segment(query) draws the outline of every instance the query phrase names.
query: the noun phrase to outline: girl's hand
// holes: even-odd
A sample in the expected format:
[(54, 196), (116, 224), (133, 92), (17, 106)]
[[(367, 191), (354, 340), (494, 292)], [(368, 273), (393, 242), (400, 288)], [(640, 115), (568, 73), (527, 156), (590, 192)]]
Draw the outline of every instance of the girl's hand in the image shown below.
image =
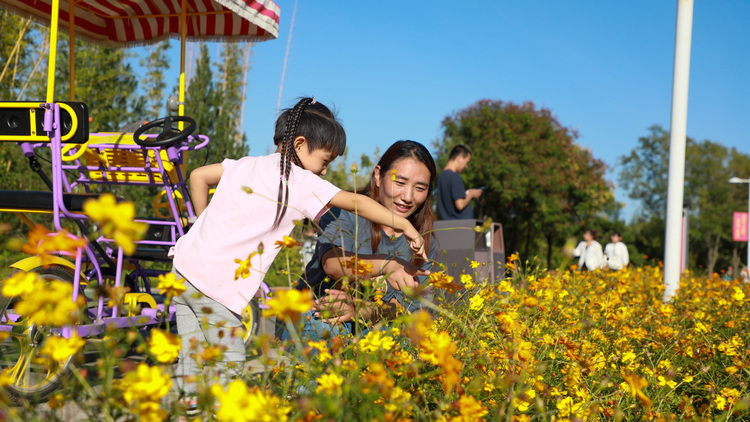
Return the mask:
[(386, 275), (386, 280), (390, 286), (399, 291), (406, 291), (415, 289), (419, 286), (419, 282), (416, 277), (429, 275), (430, 271), (419, 268), (404, 260), (398, 258), (388, 261), (383, 267), (382, 274)]
[(410, 225), (410, 227), (406, 230), (404, 230), (404, 234), (409, 241), (409, 245), (410, 247), (417, 257), (419, 257), (426, 261), (430, 261), (425, 250), (425, 244), (424, 239), (414, 227)]

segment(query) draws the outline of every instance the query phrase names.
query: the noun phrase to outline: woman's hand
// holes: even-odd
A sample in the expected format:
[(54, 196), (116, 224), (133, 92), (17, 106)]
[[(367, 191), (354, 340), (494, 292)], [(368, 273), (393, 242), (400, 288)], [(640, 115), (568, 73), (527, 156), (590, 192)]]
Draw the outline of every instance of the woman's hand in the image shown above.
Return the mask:
[(401, 291), (416, 289), (420, 284), (416, 277), (429, 275), (430, 271), (419, 268), (402, 259), (396, 258), (386, 262), (380, 274), (386, 275), (387, 282), (395, 289)]
[(355, 299), (350, 295), (344, 291), (333, 289), (328, 289), (324, 291), (328, 294), (314, 301), (314, 309), (318, 310), (313, 314), (317, 317), (325, 316), (322, 321), (329, 324), (334, 324), (340, 322), (347, 322), (352, 320), (356, 317), (369, 320), (375, 312), (376, 308), (375, 305), (365, 301)]

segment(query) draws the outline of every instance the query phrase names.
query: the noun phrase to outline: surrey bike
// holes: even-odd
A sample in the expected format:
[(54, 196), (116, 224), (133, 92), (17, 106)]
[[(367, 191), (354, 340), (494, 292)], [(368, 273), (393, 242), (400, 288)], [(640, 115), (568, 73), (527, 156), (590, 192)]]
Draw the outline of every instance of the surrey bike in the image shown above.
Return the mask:
[[(247, 1), (241, 6), (225, 0), (179, 1), (154, 2), (137, 0), (126, 4), (88, 0), (70, 2), (59, 0), (0, 0), (3, 8), (48, 23), (50, 27), (50, 46), (46, 100), (36, 101), (0, 102), (0, 142), (15, 142), (29, 161), (31, 170), (39, 175), (48, 187), (47, 191), (0, 191), (0, 211), (15, 213), (30, 229), (29, 249), (39, 251), (11, 265), (13, 273), (0, 283), (0, 288), (32, 272), (41, 276), (43, 289), (28, 296), (39, 302), (51, 294), (46, 287), (66, 285), (70, 295), (57, 309), (64, 314), (71, 303), (80, 309), (75, 324), (58, 323), (48, 317), (43, 325), (21, 309), (29, 306), (16, 295), (0, 296), (0, 372), (6, 391), (12, 399), (44, 400), (58, 388), (68, 368), (70, 358), (55, 361), (42, 353), (46, 344), (56, 338), (94, 339), (103, 336), (108, 329), (132, 327), (143, 329), (159, 326), (174, 318), (173, 307), (165, 303), (164, 295), (155, 288), (154, 279), (169, 272), (168, 250), (188, 229), (195, 216), (185, 179), (185, 159), (188, 152), (203, 149), (210, 143), (207, 136), (195, 134), (196, 122), (184, 114), (185, 40), (190, 39), (257, 41), (275, 38), (278, 31), (278, 6), (269, 0)], [(72, 88), (70, 101), (56, 101), (53, 97), (58, 24), (68, 28), (72, 46), (76, 35), (93, 41), (121, 47), (158, 41), (168, 36), (178, 34), (181, 40), (181, 71), (179, 95), (174, 115), (148, 122), (133, 133), (88, 133), (89, 111), (85, 103), (74, 101)], [(109, 237), (105, 227), (95, 225), (83, 209), (87, 201), (101, 201), (107, 186), (157, 187), (160, 192), (154, 199), (154, 215), (134, 218), (134, 224), (148, 225), (145, 234), (126, 255), (122, 240)], [(248, 305), (246, 319), (246, 340), (258, 329), (258, 304), (254, 301)], [(50, 229), (33, 223), (27, 214), (42, 214), (51, 216)], [(45, 169), (38, 155), (49, 156), (50, 164)], [(116, 197), (111, 204), (114, 209), (125, 199)], [(71, 89), (75, 74), (71, 70)]]

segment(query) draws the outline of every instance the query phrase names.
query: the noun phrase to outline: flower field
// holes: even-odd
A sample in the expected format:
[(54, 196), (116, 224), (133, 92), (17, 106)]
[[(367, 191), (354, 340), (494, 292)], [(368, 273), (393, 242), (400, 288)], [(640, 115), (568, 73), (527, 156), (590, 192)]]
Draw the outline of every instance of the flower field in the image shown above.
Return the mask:
[[(512, 255), (507, 278), (493, 282), (479, 278), (472, 268), (457, 281), (438, 271), (429, 278), (437, 298), (447, 289), (460, 297), (456, 302), (425, 303), (427, 310), (401, 315), (388, 326), (375, 326), (352, 338), (335, 337), (316, 342), (281, 342), (264, 335), (254, 340), (248, 353), (259, 355), (268, 370), (256, 375), (243, 374), (228, 385), (217, 385), (211, 376), (198, 380), (200, 420), (244, 421), (349, 420), (386, 421), (465, 421), (488, 420), (522, 421), (645, 420), (750, 420), (749, 284), (686, 274), (676, 297), (668, 304), (662, 303), (662, 269), (655, 267), (632, 268), (623, 272), (522, 271)], [(11, 420), (61, 420), (59, 408), (74, 403), (104, 420), (176, 421), (185, 409), (168, 395), (176, 388), (171, 376), (179, 342), (171, 333), (155, 329), (147, 341), (137, 332), (113, 332), (106, 347), (100, 347), (96, 368), (104, 388), (94, 389), (80, 367), (83, 360), (79, 346), (50, 344), (50, 356), (58, 361), (75, 352), (72, 374), (44, 410), (35, 405), (3, 406), (4, 415)], [(312, 305), (307, 295), (281, 293), (269, 301), (268, 313), (287, 320), (288, 327)], [(221, 350), (207, 346), (195, 355), (208, 368)], [(122, 358), (130, 348), (152, 356), (148, 361), (137, 364)], [(3, 286), (21, 295), (28, 280), (20, 278)], [(161, 281), (179, 294), (174, 280)]]

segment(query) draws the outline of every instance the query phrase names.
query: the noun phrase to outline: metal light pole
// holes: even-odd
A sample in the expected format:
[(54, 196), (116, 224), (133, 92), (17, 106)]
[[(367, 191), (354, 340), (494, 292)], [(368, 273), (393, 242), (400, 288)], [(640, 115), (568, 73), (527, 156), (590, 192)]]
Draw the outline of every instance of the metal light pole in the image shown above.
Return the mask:
[(665, 287), (663, 300), (667, 302), (674, 296), (679, 288), (680, 280), (680, 267), (682, 219), (682, 212), (684, 185), (687, 114), (693, 8), (693, 0), (677, 0), (677, 16), (673, 79), (669, 158), (668, 185), (666, 219), (664, 265), (664, 281)]
[[(750, 226), (750, 179), (742, 179), (737, 177), (733, 177), (729, 179), (729, 183), (736, 184), (748, 183), (748, 223)], [(750, 233), (748, 233), (748, 242), (747, 259), (746, 264), (747, 262), (747, 270), (750, 271)]]

